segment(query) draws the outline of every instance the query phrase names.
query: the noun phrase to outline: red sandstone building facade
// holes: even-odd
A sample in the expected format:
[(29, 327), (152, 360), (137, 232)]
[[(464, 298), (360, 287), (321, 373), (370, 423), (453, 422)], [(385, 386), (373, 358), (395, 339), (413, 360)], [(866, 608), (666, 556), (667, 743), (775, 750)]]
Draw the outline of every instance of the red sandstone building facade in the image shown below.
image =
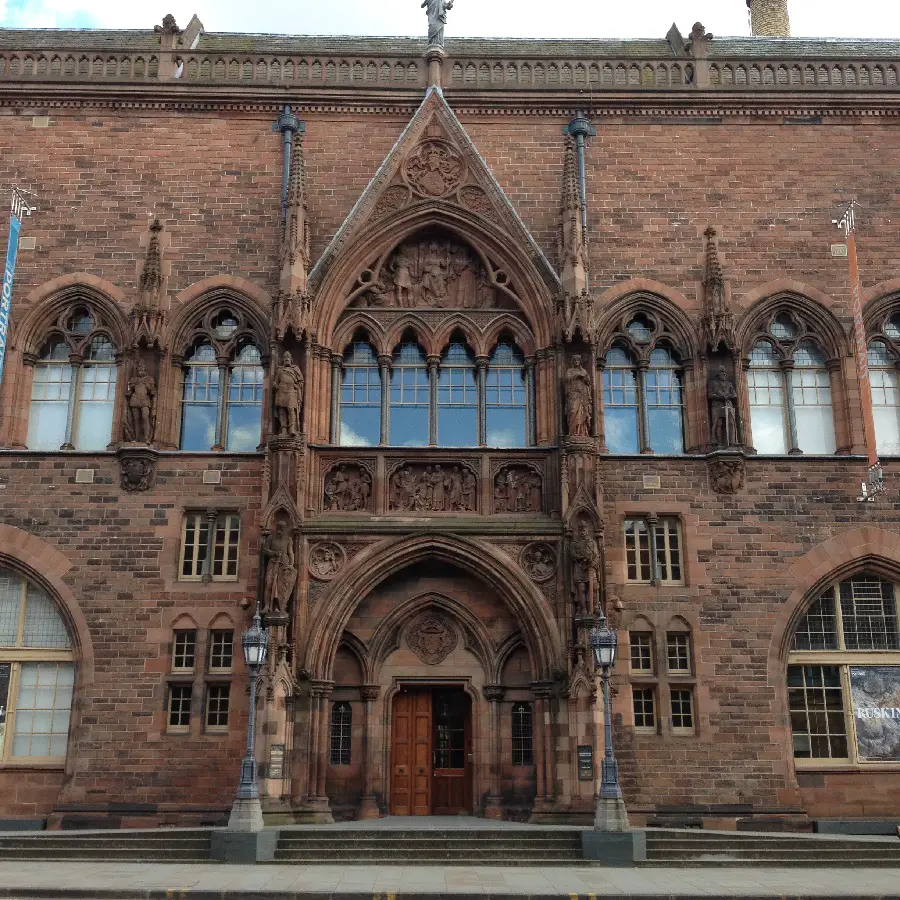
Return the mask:
[[(170, 21), (149, 32), (5, 32), (0, 35), (1, 180), (34, 190), (39, 210), (24, 226), (0, 404), (0, 693), (3, 706), (0, 818), (61, 826), (217, 823), (227, 816), (238, 773), (249, 703), (238, 638), (260, 600), (273, 645), (258, 703), (260, 786), (271, 821), (456, 813), (546, 821), (587, 821), (593, 810), (604, 738), (587, 635), (599, 603), (619, 632), (621, 653), (612, 677), (615, 745), (631, 821), (724, 824), (897, 816), (900, 781), (897, 464), (900, 447), (900, 273), (897, 268), (898, 47), (895, 43), (714, 38), (696, 26), (689, 39), (571, 42), (452, 40), (438, 53), (419, 40), (241, 36), (205, 33), (196, 19), (182, 32)], [(872, 503), (856, 502), (867, 469), (846, 260), (832, 254), (834, 212), (853, 197), (861, 203), (860, 264), (877, 437), (889, 489)]]

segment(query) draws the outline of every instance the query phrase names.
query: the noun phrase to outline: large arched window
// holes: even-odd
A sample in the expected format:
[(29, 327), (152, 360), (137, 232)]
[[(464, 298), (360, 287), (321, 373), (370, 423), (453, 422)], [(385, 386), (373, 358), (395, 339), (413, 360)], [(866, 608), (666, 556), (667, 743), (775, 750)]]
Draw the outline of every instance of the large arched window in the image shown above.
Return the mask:
[(900, 633), (898, 629), (897, 584), (876, 575), (860, 573), (827, 589), (813, 602), (793, 633), (788, 663), (787, 687), (795, 759), (803, 760), (841, 759), (860, 764), (875, 762), (900, 762)]
[(97, 316), (88, 306), (77, 304), (68, 309), (59, 319), (43, 347), (34, 366), (27, 444), (30, 449), (48, 450), (71, 449), (86, 451), (104, 451), (111, 442), (117, 376), (116, 349), (107, 330)]
[(884, 341), (871, 341), (868, 350), (868, 362), (873, 405), (876, 445), (879, 453), (886, 455), (900, 455), (900, 387), (897, 362)]
[(187, 451), (225, 450), (238, 452), (256, 450), (261, 441), (261, 434), (264, 379), (263, 358), (256, 341), (243, 315), (222, 307), (196, 323), (192, 343), (183, 360), (182, 371), (180, 449)]
[(431, 431), (429, 375), (425, 353), (414, 339), (407, 339), (394, 350), (390, 386), (390, 444), (397, 446), (428, 446)]
[(834, 417), (831, 389), (831, 375), (820, 347), (809, 335), (804, 325), (787, 312), (781, 312), (771, 320), (765, 333), (756, 341), (750, 354), (747, 376), (752, 438), (755, 450), (761, 454), (805, 453), (832, 454), (836, 448)]
[(640, 452), (641, 444), (640, 436), (637, 369), (626, 349), (614, 346), (606, 355), (603, 377), (604, 403), (604, 423), (606, 443), (609, 452), (615, 454), (635, 454)]
[(529, 418), (528, 385), (524, 358), (520, 350), (510, 340), (501, 340), (490, 355), (486, 378), (485, 408), (486, 412), (486, 445), (494, 447), (523, 447), (530, 443), (529, 432)]
[(374, 446), (379, 444), (381, 439), (381, 417), (382, 389), (377, 357), (370, 344), (361, 338), (352, 342), (343, 355), (343, 376), (341, 386), (339, 444), (346, 446)]
[(461, 337), (455, 336), (441, 358), (438, 380), (438, 395), (437, 418), (438, 443), (443, 446), (477, 446), (479, 442), (479, 398), (474, 355)]
[(38, 588), (8, 569), (0, 568), (0, 707), (6, 714), (0, 716), (0, 763), (63, 763), (66, 753), (74, 686), (74, 654), (66, 627), (51, 598)]

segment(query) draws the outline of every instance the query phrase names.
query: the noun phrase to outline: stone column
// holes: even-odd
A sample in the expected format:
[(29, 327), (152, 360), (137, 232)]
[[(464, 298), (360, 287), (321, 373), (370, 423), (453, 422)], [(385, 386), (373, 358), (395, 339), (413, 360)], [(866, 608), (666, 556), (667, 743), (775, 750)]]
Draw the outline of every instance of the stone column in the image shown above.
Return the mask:
[(336, 353), (331, 355), (331, 393), (330, 416), (330, 443), (336, 445), (340, 440), (340, 411), (341, 389), (341, 372), (343, 357)]
[(505, 695), (506, 689), (500, 685), (485, 685), (482, 692), (489, 703), (490, 731), (489, 740), (490, 764), (489, 792), (486, 799), (485, 816), (490, 819), (501, 819), (502, 815), (500, 786), (501, 778), (501, 757), (502, 739), (501, 730), (500, 703)]
[(438, 400), (438, 385), (440, 356), (428, 355), (427, 360), (429, 387), (429, 446), (436, 446), (438, 442), (438, 416), (437, 412)]
[(378, 362), (381, 385), (380, 438), (380, 445), (389, 445), (390, 419), (390, 384), (392, 360), (392, 356), (388, 354), (378, 355)]
[(229, 358), (225, 356), (219, 356), (217, 359), (219, 378), (217, 401), (215, 436), (215, 443), (210, 449), (214, 451), (224, 451), (226, 442), (225, 427), (226, 405), (229, 376)]
[(317, 754), (317, 773), (316, 804), (328, 808), (328, 800), (326, 788), (326, 778), (329, 759), (330, 737), (330, 698), (334, 685), (330, 682), (319, 682), (319, 689), (320, 696), (319, 705), (320, 709)]
[(487, 438), (486, 421), (486, 383), (487, 371), (489, 363), (489, 357), (485, 356), (476, 356), (476, 362), (478, 405), (478, 442), (479, 446), (485, 446)]
[(363, 792), (357, 814), (357, 819), (371, 819), (379, 817), (379, 811), (373, 788), (374, 772), (374, 756), (376, 744), (374, 731), (376, 727), (374, 715), (374, 704), (380, 693), (380, 685), (363, 685), (360, 689), (360, 695), (365, 705), (363, 736)]
[(537, 761), (537, 794), (534, 811), (547, 810), (552, 804), (555, 780), (552, 747), (551, 682), (536, 682), (531, 685), (535, 700), (535, 729), (536, 747), (540, 752)]
[(793, 394), (793, 381), (794, 359), (785, 359), (780, 362), (784, 381), (784, 405), (787, 411), (788, 419), (789, 446), (788, 455), (798, 455), (802, 453), (798, 445), (798, 436)]

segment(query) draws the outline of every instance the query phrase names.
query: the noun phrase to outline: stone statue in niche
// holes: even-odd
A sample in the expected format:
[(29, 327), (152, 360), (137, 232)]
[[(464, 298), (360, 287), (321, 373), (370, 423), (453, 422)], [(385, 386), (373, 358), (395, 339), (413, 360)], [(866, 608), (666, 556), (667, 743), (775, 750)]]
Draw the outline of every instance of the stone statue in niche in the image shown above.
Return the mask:
[(572, 564), (572, 572), (573, 592), (578, 616), (588, 616), (591, 608), (591, 589), (599, 572), (600, 556), (596, 538), (588, 522), (582, 519), (570, 544), (570, 556)]
[(444, 27), (447, 21), (446, 14), (453, 6), (453, 0), (423, 0), (420, 7), (426, 9), (428, 20), (428, 46), (444, 47)]
[(542, 480), (540, 475), (526, 466), (505, 466), (496, 474), (494, 481), (494, 513), (538, 513), (542, 511)]
[(577, 354), (572, 357), (571, 364), (565, 375), (565, 390), (566, 412), (569, 435), (573, 437), (589, 437), (592, 418), (592, 389), (590, 380), (587, 372), (581, 364), (581, 356)]
[(127, 404), (127, 414), (125, 424), (125, 435), (128, 442), (150, 443), (153, 438), (156, 418), (155, 411), (157, 392), (155, 379), (149, 374), (143, 359), (138, 359), (135, 375), (129, 382), (126, 390)]
[(275, 429), (278, 436), (296, 437), (300, 432), (300, 411), (303, 399), (304, 377), (300, 369), (294, 362), (290, 352), (285, 351), (274, 378), (274, 393)]
[(410, 648), (425, 663), (429, 665), (439, 665), (454, 650), (458, 642), (458, 636), (456, 630), (446, 622), (444, 618), (436, 613), (431, 612), (425, 614), (413, 622), (407, 633), (407, 642)]
[(326, 476), (324, 490), (326, 511), (354, 512), (359, 511), (370, 511), (371, 505), (372, 477), (364, 467), (352, 464), (341, 464)]
[(729, 377), (724, 364), (719, 366), (714, 375), (710, 379), (707, 386), (707, 393), (710, 409), (710, 421), (711, 445), (722, 448), (738, 446), (740, 442), (738, 424), (735, 403), (737, 396), (735, 384)]
[(293, 539), (288, 521), (282, 520), (277, 523), (275, 532), (265, 538), (262, 548), (262, 555), (265, 562), (265, 575), (263, 595), (263, 612), (268, 613), (278, 613), (285, 612), (297, 578)]
[(373, 308), (487, 309), (513, 306), (511, 302), (501, 303), (491, 275), (473, 250), (450, 239), (438, 236), (428, 236), (410, 240), (397, 247), (368, 286), (357, 304)]
[(390, 479), (389, 509), (396, 511), (425, 512), (461, 512), (474, 511), (476, 478), (467, 468), (458, 466), (447, 467), (437, 464), (425, 466), (405, 464), (395, 471)]

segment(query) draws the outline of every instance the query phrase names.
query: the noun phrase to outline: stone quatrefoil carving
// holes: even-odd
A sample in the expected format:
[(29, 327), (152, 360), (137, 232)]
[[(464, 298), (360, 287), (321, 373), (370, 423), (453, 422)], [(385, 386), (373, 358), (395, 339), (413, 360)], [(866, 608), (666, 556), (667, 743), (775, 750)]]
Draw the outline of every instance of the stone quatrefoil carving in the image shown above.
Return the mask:
[(415, 192), (427, 198), (440, 198), (456, 190), (460, 184), (465, 170), (464, 162), (458, 152), (447, 142), (437, 139), (423, 141), (405, 160), (403, 171), (406, 181)]
[(407, 633), (407, 642), (410, 648), (426, 665), (437, 665), (444, 661), (451, 652), (457, 647), (458, 637), (456, 630), (440, 614), (433, 612), (428, 612), (416, 619), (409, 627)]
[(313, 545), (309, 550), (308, 567), (311, 577), (321, 581), (329, 581), (338, 573), (345, 563), (346, 557), (344, 549), (338, 543), (327, 541)]

